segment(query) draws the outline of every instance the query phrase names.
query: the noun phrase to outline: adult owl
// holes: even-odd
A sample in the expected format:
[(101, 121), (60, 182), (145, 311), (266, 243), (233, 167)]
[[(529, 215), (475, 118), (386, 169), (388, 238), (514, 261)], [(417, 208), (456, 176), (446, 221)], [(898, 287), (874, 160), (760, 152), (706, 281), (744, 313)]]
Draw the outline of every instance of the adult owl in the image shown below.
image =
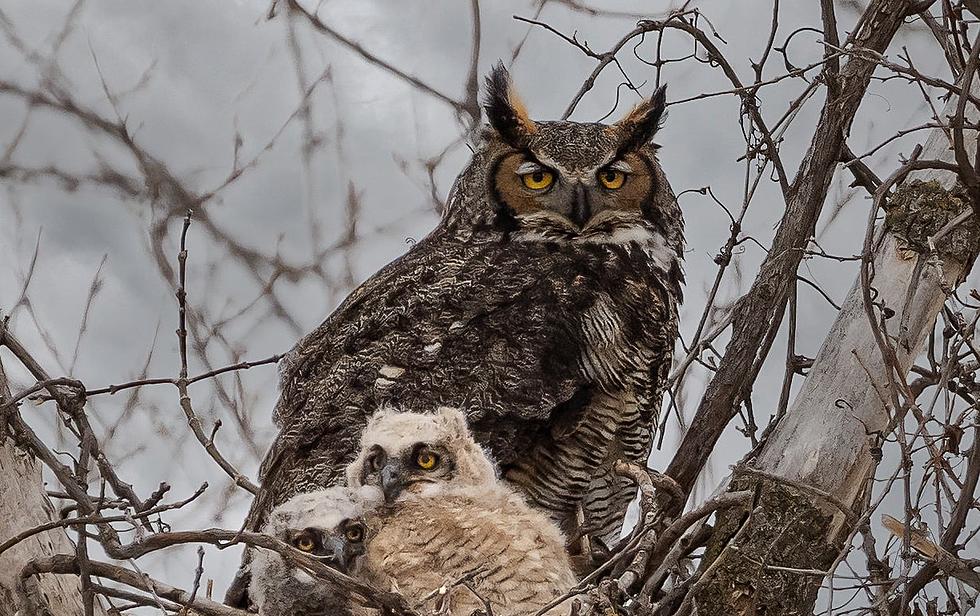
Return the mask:
[(453, 616), (468, 616), (487, 605), (495, 616), (528, 616), (562, 599), (567, 602), (556, 609), (555, 614), (567, 613), (568, 593), (577, 582), (565, 546), (565, 539), (554, 522), (543, 513), (530, 507), (512, 488), (497, 478), (493, 464), (468, 431), (466, 416), (454, 409), (443, 408), (432, 414), (384, 411), (373, 417), (363, 435), (360, 453), (347, 471), (350, 485), (382, 487), (387, 505), (368, 515), (366, 547), (356, 575), (376, 588), (401, 592), (413, 604)]
[[(383, 504), (382, 494), (374, 488), (366, 487), (354, 490), (342, 487), (331, 488), (296, 495), (273, 510), (261, 531), (290, 544), (297, 549), (318, 558), (328, 565), (352, 576), (359, 576), (367, 537), (367, 517)], [(304, 571), (292, 567), (276, 552), (258, 549), (252, 558), (250, 594), (261, 616), (353, 616), (367, 611), (353, 604), (348, 594), (330, 583), (315, 579)]]
[(683, 223), (681, 212), (657, 159), (657, 147), (652, 142), (666, 107), (662, 88), (615, 124), (532, 121), (513, 89), (507, 71), (499, 64), (488, 78), (485, 106), (490, 126), (484, 129), (471, 162), (457, 179), (438, 227), (406, 253), (359, 286), (319, 327), (300, 341), (282, 364), (281, 395), (273, 416), (281, 429), (260, 469), (262, 492), (253, 504), (248, 525), (258, 527), (271, 507), (298, 493), (337, 483), (357, 451), (359, 435), (372, 413), (386, 405), (424, 410), (447, 406), (463, 409), (476, 438), (500, 463), (504, 478), (572, 535), (582, 526), (609, 542), (616, 538), (633, 489), (611, 471), (616, 459), (646, 462), (674, 346), (682, 280)]

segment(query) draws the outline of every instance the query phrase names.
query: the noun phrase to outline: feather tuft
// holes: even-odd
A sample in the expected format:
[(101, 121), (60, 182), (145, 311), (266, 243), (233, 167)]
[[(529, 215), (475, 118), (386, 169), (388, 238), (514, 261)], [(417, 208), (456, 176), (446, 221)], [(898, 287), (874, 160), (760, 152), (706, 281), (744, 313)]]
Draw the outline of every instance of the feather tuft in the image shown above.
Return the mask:
[(537, 126), (529, 117), (526, 107), (514, 89), (509, 73), (502, 62), (498, 62), (494, 67), (486, 80), (486, 87), (487, 91), (484, 104), (490, 124), (505, 142), (515, 148), (525, 148), (530, 136), (537, 132)]
[(618, 149), (621, 154), (625, 152), (634, 151), (649, 144), (662, 124), (666, 105), (666, 84), (657, 89), (652, 97), (635, 106), (629, 113), (615, 124), (623, 136), (623, 140)]

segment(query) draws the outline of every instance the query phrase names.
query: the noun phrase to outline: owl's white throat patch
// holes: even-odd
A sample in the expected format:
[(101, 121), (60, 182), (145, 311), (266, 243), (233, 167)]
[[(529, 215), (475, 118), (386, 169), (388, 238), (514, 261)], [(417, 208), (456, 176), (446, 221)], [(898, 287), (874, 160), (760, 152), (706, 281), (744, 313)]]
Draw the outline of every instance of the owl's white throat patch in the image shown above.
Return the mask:
[(648, 258), (660, 269), (667, 272), (678, 258), (676, 252), (667, 243), (663, 235), (647, 226), (632, 220), (617, 220), (612, 217), (590, 224), (580, 232), (570, 229), (564, 218), (551, 212), (542, 212), (528, 215), (522, 220), (524, 228), (517, 231), (511, 235), (513, 240), (527, 242), (569, 242), (573, 244), (589, 244), (634, 246), (643, 251)]
[(662, 270), (669, 271), (672, 263), (677, 260), (677, 253), (668, 246), (664, 237), (659, 233), (646, 227), (638, 225), (633, 225), (626, 227), (618, 227), (607, 233), (587, 233), (572, 239), (574, 243), (624, 245), (635, 244)]

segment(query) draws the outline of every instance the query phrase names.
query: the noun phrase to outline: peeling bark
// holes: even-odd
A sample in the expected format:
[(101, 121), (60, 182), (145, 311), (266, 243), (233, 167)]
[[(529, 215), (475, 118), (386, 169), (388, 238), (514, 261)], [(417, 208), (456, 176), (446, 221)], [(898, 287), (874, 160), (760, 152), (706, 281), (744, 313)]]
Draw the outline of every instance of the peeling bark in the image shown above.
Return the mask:
[(834, 519), (816, 503), (812, 494), (774, 480), (740, 473), (732, 482), (730, 490), (758, 490), (756, 506), (720, 516), (715, 535), (732, 539), (745, 524), (747, 530), (740, 535), (737, 552), (730, 549), (727, 543), (715, 541), (709, 544), (704, 561), (715, 565), (706, 583), (696, 595), (699, 616), (733, 616), (758, 614), (801, 614), (800, 606), (814, 603), (822, 577), (800, 572), (829, 566), (838, 552), (823, 540)]

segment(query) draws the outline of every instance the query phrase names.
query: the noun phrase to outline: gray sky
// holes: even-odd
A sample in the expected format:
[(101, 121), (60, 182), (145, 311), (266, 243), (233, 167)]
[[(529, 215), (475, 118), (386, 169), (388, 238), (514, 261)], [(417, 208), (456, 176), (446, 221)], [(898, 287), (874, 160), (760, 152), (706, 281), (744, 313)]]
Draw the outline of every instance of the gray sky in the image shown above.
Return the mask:
[[(203, 193), (221, 184), (233, 167), (235, 134), (241, 135), (240, 160), (260, 159), (206, 207), (212, 220), (237, 244), (300, 266), (318, 261), (332, 277), (342, 278), (347, 258), (358, 283), (432, 229), (438, 219), (421, 161), (434, 156), (459, 137), (463, 128), (450, 107), (363, 60), (298, 20), (295, 25), (307, 85), (329, 67), (331, 79), (318, 85), (310, 98), (312, 125), (320, 143), (306, 168), (303, 162), (304, 127), (300, 119), (288, 120), (302, 99), (284, 18), (267, 20), (268, 0), (90, 0), (81, 6), (55, 59), (74, 99), (109, 118), (115, 113), (103, 89), (99, 70), (137, 142), (193, 189)], [(178, 367), (174, 294), (150, 251), (150, 229), (161, 214), (149, 205), (96, 186), (67, 191), (55, 181), (0, 183), (0, 309), (8, 311), (19, 296), (38, 236), (41, 250), (29, 289), (30, 304), (61, 358), (52, 354), (24, 306), (13, 317), (12, 328), (56, 375), (69, 371), (89, 288), (104, 256), (100, 282), (72, 374), (94, 388), (136, 377), (151, 351), (150, 376), (174, 376)], [(266, 301), (251, 305), (262, 285), (230, 258), (228, 245), (194, 225), (190, 233), (189, 302), (218, 320), (244, 310), (224, 331), (236, 357), (259, 359), (286, 349), (328, 314), (348, 289), (340, 282), (330, 290), (318, 276), (278, 280), (274, 290), (296, 325), (272, 314)], [(455, 98), (462, 93), (472, 42), (470, 4), (447, 0), (398, 2), (325, 0), (318, 12), (323, 21), (390, 63)], [(147, 388), (108, 445), (110, 456), (125, 461), (125, 477), (144, 495), (166, 480), (182, 499), (206, 479), (212, 487), (196, 505), (167, 518), (175, 527), (238, 526), (248, 501), (241, 492), (225, 504), (226, 481), (190, 436), (172, 387)], [(672, 106), (660, 136), (661, 160), (676, 193), (706, 186), (734, 212), (741, 204), (746, 171), (737, 97), (723, 96)], [(534, 15), (538, 2), (483, 1), (480, 75), (525, 40), (511, 73), (534, 118), (557, 118), (596, 62), (555, 36), (511, 18)], [(28, 110), (18, 98), (0, 96), (0, 151), (27, 125), (12, 161), (28, 168), (55, 166), (77, 174), (96, 172), (101, 164), (136, 175), (133, 159), (117, 144), (55, 112)], [(691, 336), (716, 269), (712, 259), (728, 235), (728, 218), (709, 198), (688, 192), (680, 200), (687, 222), (687, 285), (682, 330)], [(848, 142), (859, 154), (902, 128), (927, 122), (929, 113), (916, 89), (897, 81), (873, 83)], [(746, 82), (752, 77), (749, 60), (760, 56), (771, 15), (768, 1), (699, 2), (724, 42), (718, 41)], [(47, 58), (72, 1), (0, 0), (6, 23), (29, 48)], [(851, 178), (838, 176), (830, 193), (833, 202), (850, 199), (835, 220), (821, 222), (818, 239), (827, 253), (849, 255), (859, 252), (869, 200), (845, 188)], [(634, 26), (632, 17), (596, 17), (551, 1), (538, 18), (602, 51)], [(208, 424), (221, 417), (218, 447), (254, 478), (259, 454), (245, 442), (210, 383), (192, 388), (196, 406)], [(267, 366), (243, 373), (236, 397), (255, 423), (259, 453), (275, 434), (269, 416), (277, 394), (275, 369)], [(669, 101), (731, 88), (718, 70), (689, 60), (664, 68)], [(815, 292), (801, 285), (798, 352), (813, 357), (836, 311)], [(310, 212), (321, 222), (325, 245), (342, 237), (349, 183), (355, 187), (362, 210), (354, 249), (318, 259), (311, 255)], [(775, 185), (764, 180), (750, 210), (744, 232), (767, 246), (783, 207)], [(784, 137), (780, 152), (789, 170), (797, 168), (823, 99), (822, 91), (805, 105)], [(901, 31), (889, 53), (906, 46), (921, 71), (949, 78), (941, 57), (920, 26)], [(857, 272), (852, 264), (813, 261), (801, 269), (836, 301), (842, 299)], [(781, 336), (754, 391), (758, 420), (764, 423), (777, 400), (785, 341)], [(580, 104), (572, 119), (594, 121), (612, 110), (621, 76), (610, 68)], [(36, 88), (42, 69), (0, 36), (0, 79)], [(720, 296), (734, 298), (747, 288), (764, 253), (758, 244), (745, 242)], [(760, 97), (767, 120), (775, 121), (806, 85), (796, 78), (764, 90)], [(782, 3), (779, 41), (802, 25), (819, 24), (818, 4), (799, 0)], [(748, 449), (746, 440), (732, 429), (719, 448), (706, 489)], [(434, 171), (437, 195), (443, 199), (469, 153), (459, 142)], [(193, 574), (193, 550), (184, 550), (179, 558), (150, 566), (175, 585), (188, 585)], [(651, 94), (656, 72), (631, 54), (632, 43), (621, 54), (622, 65), (642, 93)], [(800, 67), (821, 57), (817, 33), (801, 32), (786, 53)], [(886, 176), (916, 141), (915, 135), (887, 146), (868, 162)], [(128, 399), (121, 395), (94, 399), (90, 409), (100, 427), (115, 424)], [(222, 590), (239, 555), (208, 549), (208, 573)], [(660, 15), (667, 2), (601, 2), (604, 9)], [(680, 57), (691, 53), (690, 41), (675, 32), (665, 37), (664, 56)], [(705, 371), (694, 370), (683, 409), (688, 419), (701, 393)], [(672, 420), (655, 467), (668, 461), (681, 428)], [(207, 352), (215, 367), (232, 362), (233, 352), (216, 343)], [(164, 248), (175, 264), (178, 223), (172, 222)], [(49, 406), (27, 411), (36, 424), (51, 426)], [(850, 29), (856, 15), (844, 2), (839, 14), (842, 33)], [(624, 88), (616, 117), (639, 99)], [(635, 53), (651, 60), (656, 43), (652, 36)], [(768, 77), (785, 71), (780, 56), (769, 62)], [(29, 383), (24, 373), (13, 370), (17, 386)], [(221, 381), (234, 392), (232, 377)]]

